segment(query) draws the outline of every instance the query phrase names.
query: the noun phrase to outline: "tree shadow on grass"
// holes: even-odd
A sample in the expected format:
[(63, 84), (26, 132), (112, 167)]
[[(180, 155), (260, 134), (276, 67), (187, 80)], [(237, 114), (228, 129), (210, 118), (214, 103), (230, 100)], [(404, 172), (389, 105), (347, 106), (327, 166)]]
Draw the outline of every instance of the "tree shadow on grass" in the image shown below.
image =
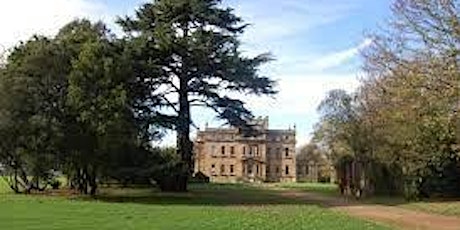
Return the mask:
[[(336, 193), (329, 191), (325, 194), (320, 192), (293, 188), (276, 188), (257, 185), (239, 184), (194, 184), (190, 186), (190, 191), (183, 193), (167, 193), (161, 192), (156, 189), (122, 189), (118, 188), (114, 189), (102, 189), (101, 193), (95, 197), (85, 197), (80, 199), (114, 203), (156, 204), (161, 205), (173, 205), (228, 206), (277, 205), (315, 205), (327, 208), (347, 206), (377, 205), (392, 206), (396, 206), (411, 203), (400, 197), (377, 197), (365, 198), (358, 200), (351, 197), (344, 197)], [(438, 199), (432, 202), (443, 202)], [(450, 202), (453, 200), (449, 199), (443, 201)]]
[(154, 204), (165, 205), (197, 205), (220, 206), (245, 205), (282, 205), (319, 204), (316, 202), (308, 202), (305, 200), (302, 201), (295, 197), (284, 196), (282, 192), (265, 188), (248, 185), (204, 184), (206, 185), (192, 185), (189, 192), (183, 193), (168, 193), (160, 192), (155, 189), (116, 189), (102, 190), (100, 194), (92, 198), (87, 197), (81, 199), (88, 200), (95, 200), (104, 202), (119, 203)]

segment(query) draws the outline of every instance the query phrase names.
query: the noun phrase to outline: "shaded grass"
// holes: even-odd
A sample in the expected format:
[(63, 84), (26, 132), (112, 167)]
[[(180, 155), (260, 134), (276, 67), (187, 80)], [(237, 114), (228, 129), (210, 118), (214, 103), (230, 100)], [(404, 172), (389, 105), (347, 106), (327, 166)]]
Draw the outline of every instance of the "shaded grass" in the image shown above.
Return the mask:
[(74, 198), (41, 196), (35, 195), (31, 196), (7, 194), (0, 194), (0, 229), (18, 230), (25, 229), (174, 229), (319, 229), (389, 229), (370, 222), (352, 218), (340, 213), (333, 212), (316, 205), (302, 203), (297, 200), (280, 196), (279, 191), (254, 186), (240, 185), (226, 185), (216, 184), (198, 185), (190, 185), (191, 189), (190, 193), (160, 193), (151, 189), (104, 189), (100, 195), (94, 199), (87, 197), (78, 197)]
[[(105, 189), (101, 190), (101, 194), (95, 197), (96, 200), (105, 202), (126, 203), (156, 204), (167, 205), (190, 205), (223, 206), (254, 205), (264, 205), (299, 204), (298, 200), (280, 196), (279, 191), (274, 190), (252, 185), (236, 184), (193, 184), (189, 186), (190, 191), (186, 193), (163, 193), (153, 189)], [(87, 200), (94, 198), (87, 198)]]

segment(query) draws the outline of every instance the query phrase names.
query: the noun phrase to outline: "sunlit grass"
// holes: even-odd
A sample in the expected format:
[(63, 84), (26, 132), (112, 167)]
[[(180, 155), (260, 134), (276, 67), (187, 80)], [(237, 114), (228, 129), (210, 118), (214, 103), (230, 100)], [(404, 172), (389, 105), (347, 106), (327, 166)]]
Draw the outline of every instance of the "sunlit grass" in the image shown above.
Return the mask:
[[(101, 194), (97, 198), (81, 197), (52, 197), (40, 195), (24, 195), (4, 194), (0, 195), (0, 229), (16, 230), (23, 229), (166, 229), (315, 229), (388, 229), (370, 222), (349, 217), (343, 214), (327, 210), (317, 205), (307, 204), (281, 196), (279, 191), (256, 186), (209, 184), (207, 185), (191, 185), (190, 193), (160, 193), (152, 189), (103, 189)], [(1, 184), (3, 192), (9, 189)]]
[(328, 183), (281, 183), (274, 185), (277, 187), (289, 189), (293, 189), (303, 191), (313, 192), (321, 194), (330, 196), (339, 195), (339, 193), (338, 188), (336, 184)]

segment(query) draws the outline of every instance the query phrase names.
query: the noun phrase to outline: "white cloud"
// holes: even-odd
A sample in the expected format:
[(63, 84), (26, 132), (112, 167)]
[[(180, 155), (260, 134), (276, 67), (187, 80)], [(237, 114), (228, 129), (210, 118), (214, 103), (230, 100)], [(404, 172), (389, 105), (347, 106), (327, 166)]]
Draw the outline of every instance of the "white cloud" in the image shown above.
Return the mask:
[[(330, 0), (326, 1), (300, 0), (285, 0), (281, 1), (269, 0), (237, 0), (236, 9), (237, 14), (242, 15), (245, 21), (253, 24), (242, 37), (245, 51), (250, 55), (270, 51), (275, 54), (277, 61), (270, 63), (262, 69), (264, 74), (279, 80), (279, 93), (275, 99), (267, 97), (242, 97), (256, 117), (270, 115), (270, 128), (285, 128), (297, 126), (297, 141), (299, 146), (309, 141), (314, 123), (318, 121), (318, 116), (316, 108), (329, 90), (340, 88), (350, 92), (355, 90), (359, 84), (358, 78), (359, 70), (352, 62), (360, 51), (372, 42), (367, 38), (354, 47), (343, 49), (343, 45), (335, 48), (333, 43), (328, 46), (329, 52), (323, 53), (314, 52), (316, 45), (325, 45), (308, 43), (309, 36), (313, 33), (321, 33), (321, 28), (327, 26), (333, 26), (336, 21), (343, 20), (359, 3), (355, 0)], [(209, 122), (212, 126), (221, 124), (214, 119), (211, 110), (194, 110), (192, 115), (200, 127)], [(292, 38), (300, 36), (306, 41), (291, 42)], [(330, 70), (336, 67), (347, 69), (343, 71)]]
[(244, 36), (245, 42), (252, 42), (269, 41), (304, 32), (317, 27), (337, 21), (344, 17), (354, 5), (347, 1), (337, 1), (329, 2), (297, 0), (269, 1), (271, 0), (250, 0), (252, 1), (241, 0), (235, 7), (237, 14), (242, 15), (246, 22), (253, 24)]
[(305, 66), (307, 66), (312, 70), (320, 71), (338, 66), (343, 64), (352, 59), (358, 55), (360, 51), (371, 45), (372, 41), (371, 39), (365, 39), (362, 43), (355, 47), (334, 53), (330, 54), (327, 54), (315, 60), (305, 64)]
[(3, 0), (0, 9), (0, 45), (7, 49), (16, 45), (19, 41), (26, 40), (35, 34), (48, 35), (53, 35), (64, 25), (74, 19), (83, 17), (95, 20), (103, 20), (108, 19), (108, 15), (105, 11), (105, 7), (102, 5), (89, 0)]
[(275, 99), (264, 97), (259, 98), (253, 97), (247, 99), (248, 105), (251, 108), (256, 111), (256, 113), (288, 116), (305, 116), (316, 112), (317, 107), (327, 92), (333, 89), (343, 89), (352, 92), (358, 87), (359, 81), (355, 73), (334, 75), (320, 74), (307, 74), (304, 75), (294, 76), (284, 76), (279, 82), (279, 93)]

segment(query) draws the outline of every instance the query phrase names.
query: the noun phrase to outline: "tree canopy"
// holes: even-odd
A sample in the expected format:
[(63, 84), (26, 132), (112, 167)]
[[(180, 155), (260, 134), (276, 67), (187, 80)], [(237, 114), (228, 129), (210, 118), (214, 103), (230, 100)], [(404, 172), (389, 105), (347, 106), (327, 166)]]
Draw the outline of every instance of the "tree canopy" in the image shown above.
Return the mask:
[(170, 190), (185, 190), (186, 182), (192, 170), (192, 144), (189, 138), (192, 121), (190, 107), (197, 106), (209, 108), (216, 113), (218, 118), (222, 119), (235, 126), (244, 127), (253, 118), (251, 112), (245, 107), (245, 103), (236, 97), (230, 96), (236, 94), (272, 95), (276, 93), (274, 86), (275, 82), (268, 78), (258, 74), (258, 70), (261, 65), (271, 60), (271, 56), (267, 54), (262, 54), (255, 57), (246, 57), (241, 53), (238, 36), (243, 33), (247, 25), (229, 8), (222, 8), (219, 0), (160, 0), (145, 4), (137, 10), (135, 16), (122, 18), (118, 20), (126, 34), (125, 40), (133, 44), (136, 54), (134, 58), (141, 65), (136, 66), (136, 76), (149, 84), (150, 96), (158, 99), (163, 108), (157, 115), (166, 118), (163, 124), (169, 128), (174, 128), (177, 134), (177, 150), (182, 160), (178, 170), (179, 174), (169, 179), (175, 181), (175, 187), (164, 188)]
[[(133, 17), (120, 17), (117, 23), (123, 28), (123, 34), (117, 38), (103, 23), (80, 19), (71, 22), (60, 29), (56, 36), (48, 37), (37, 35), (15, 47), (0, 68), (0, 135), (3, 140), (0, 144), (0, 163), (6, 166), (10, 187), (17, 192), (30, 192), (34, 190), (42, 190), (50, 183), (57, 169), (68, 177), (69, 185), (83, 193), (95, 194), (100, 182), (111, 180), (127, 182), (155, 180), (163, 190), (185, 191), (192, 167), (192, 144), (190, 140), (191, 107), (198, 106), (209, 108), (229, 124), (250, 129), (248, 123), (252, 118), (252, 113), (235, 94), (276, 95), (275, 82), (267, 77), (259, 75), (259, 66), (271, 60), (269, 53), (249, 58), (241, 53), (239, 37), (247, 26), (230, 8), (223, 8), (219, 0), (157, 0), (142, 5)], [(161, 139), (163, 132), (168, 129), (176, 130), (177, 136), (177, 155), (172, 155), (172, 149), (158, 149), (151, 141)]]

